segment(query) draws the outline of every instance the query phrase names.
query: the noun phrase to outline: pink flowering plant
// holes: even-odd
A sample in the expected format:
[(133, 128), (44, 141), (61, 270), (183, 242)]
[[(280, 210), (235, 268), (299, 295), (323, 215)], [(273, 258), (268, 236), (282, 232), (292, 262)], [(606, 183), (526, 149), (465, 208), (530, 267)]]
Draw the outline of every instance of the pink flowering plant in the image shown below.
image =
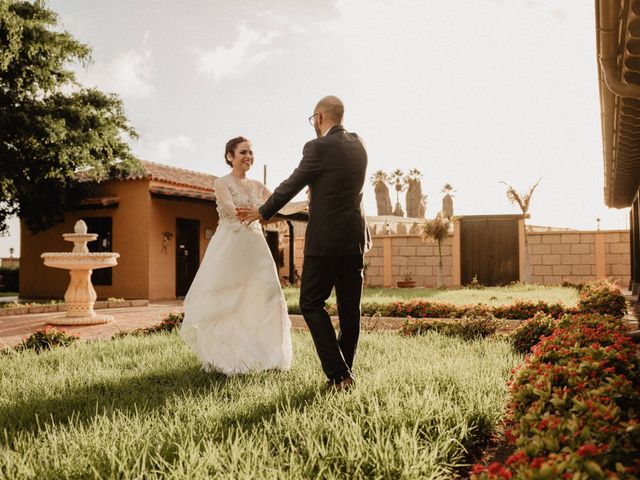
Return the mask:
[(580, 311), (609, 315), (618, 318), (622, 318), (626, 312), (626, 300), (616, 285), (607, 280), (598, 280), (587, 284), (580, 290), (579, 307)]
[(427, 332), (434, 331), (449, 336), (453, 336), (461, 338), (465, 340), (473, 340), (487, 337), (495, 334), (498, 329), (504, 327), (504, 322), (500, 321), (490, 314), (476, 315), (464, 316), (461, 320), (454, 322), (448, 322), (425, 319), (417, 319), (407, 318), (402, 327), (400, 333), (404, 336), (414, 336), (426, 334)]
[(515, 371), (509, 386), (512, 398), (509, 411), (507, 438), (515, 447), (515, 451), (503, 464), (477, 465), (472, 469), (472, 479), (503, 479), (514, 478), (537, 479), (602, 479), (607, 478), (630, 479), (640, 476), (640, 367), (633, 343), (624, 333), (624, 324), (620, 319), (599, 315), (576, 315), (562, 318), (551, 335), (542, 338), (520, 368)]
[(491, 306), (483, 304), (463, 305), (459, 306), (447, 303), (433, 302), (418, 299), (404, 302), (395, 302), (388, 308), (389, 316), (398, 317), (429, 318), (461, 318), (466, 316), (489, 315), (503, 319), (518, 319), (525, 320), (533, 317), (540, 312), (557, 319), (566, 313), (577, 313), (576, 309), (566, 307), (559, 303), (549, 304), (545, 302), (518, 301), (509, 305), (503, 305)]
[(171, 313), (159, 323), (148, 327), (127, 331), (122, 331), (113, 336), (116, 338), (121, 338), (132, 335), (133, 336), (143, 336), (161, 332), (172, 332), (175, 330), (179, 329), (182, 324), (184, 317), (184, 313), (175, 314)]
[(556, 325), (556, 320), (553, 316), (540, 312), (532, 318), (524, 321), (515, 329), (509, 335), (514, 349), (520, 353), (525, 354), (529, 353), (532, 347), (536, 345), (543, 337), (551, 335)]
[(61, 346), (65, 347), (78, 340), (79, 336), (76, 334), (72, 334), (68, 333), (62, 329), (58, 329), (52, 326), (47, 326), (44, 328), (38, 330), (32, 334), (23, 338), (21, 343), (14, 349), (18, 351), (25, 350), (32, 350), (39, 352)]

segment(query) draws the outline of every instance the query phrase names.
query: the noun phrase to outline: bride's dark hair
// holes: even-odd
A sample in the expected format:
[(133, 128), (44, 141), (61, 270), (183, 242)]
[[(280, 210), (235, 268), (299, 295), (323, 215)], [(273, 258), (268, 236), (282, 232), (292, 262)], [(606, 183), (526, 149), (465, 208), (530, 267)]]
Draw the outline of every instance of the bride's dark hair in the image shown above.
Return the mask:
[(235, 157), (235, 150), (238, 144), (245, 142), (250, 142), (247, 138), (240, 136), (232, 139), (227, 142), (225, 149), (225, 161), (230, 167), (232, 164), (227, 158), (227, 154), (231, 153)]

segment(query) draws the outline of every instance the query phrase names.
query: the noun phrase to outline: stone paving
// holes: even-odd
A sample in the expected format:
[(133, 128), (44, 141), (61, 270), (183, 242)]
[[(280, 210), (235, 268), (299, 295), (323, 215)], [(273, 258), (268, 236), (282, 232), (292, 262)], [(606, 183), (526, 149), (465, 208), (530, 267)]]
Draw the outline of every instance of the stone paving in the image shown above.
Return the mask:
[[(154, 302), (145, 307), (139, 307), (108, 309), (102, 309), (97, 312), (114, 316), (114, 321), (105, 324), (65, 326), (55, 326), (59, 329), (78, 334), (81, 339), (110, 339), (116, 332), (150, 326), (158, 323), (169, 314), (182, 312), (182, 301), (168, 301), (166, 302)], [(47, 320), (54, 315), (59, 316), (64, 314), (41, 313), (43, 314), (26, 314), (0, 317), (0, 348), (17, 345), (25, 337), (47, 325)]]
[[(158, 323), (171, 313), (175, 314), (183, 312), (182, 300), (177, 300), (152, 302), (148, 306), (138, 307), (107, 309), (100, 309), (99, 313), (113, 315), (114, 321), (105, 324), (74, 326), (55, 326), (59, 329), (78, 334), (83, 340), (104, 339), (109, 339), (118, 332), (151, 326)], [(0, 349), (17, 345), (25, 337), (47, 325), (47, 320), (53, 316), (65, 315), (60, 313), (41, 313), (39, 314), (25, 314), (0, 317)], [(362, 317), (362, 331), (381, 330), (395, 330), (400, 328), (405, 319), (401, 318), (379, 317)], [(301, 315), (290, 315), (293, 329), (298, 330), (306, 330), (306, 325)], [(638, 321), (630, 314), (625, 319), (630, 330), (638, 328)], [(521, 322), (516, 320), (507, 320), (506, 332), (514, 328)], [(337, 317), (332, 317), (333, 322), (337, 325)], [(438, 319), (445, 321), (454, 321), (456, 320)]]
[[(100, 309), (98, 313), (114, 316), (114, 321), (105, 324), (57, 326), (55, 328), (71, 333), (77, 333), (83, 340), (104, 339), (109, 339), (118, 332), (151, 326), (158, 323), (171, 313), (175, 314), (183, 312), (182, 300), (177, 300), (172, 301), (152, 302), (147, 306), (141, 307), (106, 309)], [(54, 315), (58, 317), (65, 314), (40, 313), (42, 314), (23, 314), (0, 317), (0, 349), (17, 345), (25, 337), (47, 325), (47, 320)], [(306, 329), (306, 325), (301, 315), (290, 315), (293, 329)], [(385, 328), (381, 322), (375, 322), (381, 328)]]

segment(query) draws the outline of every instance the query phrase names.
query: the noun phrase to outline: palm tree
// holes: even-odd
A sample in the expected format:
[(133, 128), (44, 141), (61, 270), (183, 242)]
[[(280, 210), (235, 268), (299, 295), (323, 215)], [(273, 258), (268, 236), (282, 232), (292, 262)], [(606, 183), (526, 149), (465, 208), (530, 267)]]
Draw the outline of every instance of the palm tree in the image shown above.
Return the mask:
[(399, 169), (395, 169), (391, 174), (389, 178), (389, 184), (395, 186), (397, 196), (397, 200), (395, 208), (393, 214), (397, 216), (403, 217), (404, 213), (400, 204), (399, 200), (399, 196), (402, 191), (406, 190), (407, 186), (407, 180), (403, 172)]
[(409, 171), (404, 180), (408, 187), (406, 197), (406, 203), (407, 217), (416, 218), (424, 218), (426, 211), (426, 195), (422, 195), (421, 180), (423, 175), (419, 170), (414, 168)]
[(386, 172), (379, 170), (372, 175), (370, 180), (373, 186), (375, 191), (378, 215), (380, 216), (392, 214), (392, 208), (387, 184), (389, 181), (389, 176)]
[(444, 216), (440, 211), (435, 218), (424, 223), (422, 227), (422, 239), (436, 241), (438, 245), (438, 253), (439, 259), (437, 277), (437, 288), (442, 288), (442, 269), (443, 265), (442, 256), (442, 244), (447, 237), (452, 219)]
[(442, 211), (443, 215), (447, 218), (451, 218), (454, 214), (453, 203), (453, 196), (454, 188), (450, 183), (446, 183), (443, 187), (441, 191), (445, 194), (442, 201)]
[(530, 271), (528, 247), (526, 223), (526, 216), (529, 210), (532, 195), (542, 178), (542, 176), (527, 192), (527, 193), (523, 195), (516, 191), (514, 187), (503, 181), (499, 182), (507, 186), (506, 196), (511, 204), (517, 204), (521, 209), (523, 216), (523, 222), (525, 222), (524, 235), (524, 254), (525, 252), (524, 279), (525, 283), (530, 283)]

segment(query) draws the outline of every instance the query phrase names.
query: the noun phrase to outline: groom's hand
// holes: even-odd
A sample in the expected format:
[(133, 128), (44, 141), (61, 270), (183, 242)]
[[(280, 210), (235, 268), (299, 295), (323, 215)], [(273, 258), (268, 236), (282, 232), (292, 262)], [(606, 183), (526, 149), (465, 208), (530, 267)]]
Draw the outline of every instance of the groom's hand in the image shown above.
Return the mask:
[(263, 219), (257, 208), (236, 208), (237, 214), (241, 222), (249, 224), (257, 220), (263, 221)]

